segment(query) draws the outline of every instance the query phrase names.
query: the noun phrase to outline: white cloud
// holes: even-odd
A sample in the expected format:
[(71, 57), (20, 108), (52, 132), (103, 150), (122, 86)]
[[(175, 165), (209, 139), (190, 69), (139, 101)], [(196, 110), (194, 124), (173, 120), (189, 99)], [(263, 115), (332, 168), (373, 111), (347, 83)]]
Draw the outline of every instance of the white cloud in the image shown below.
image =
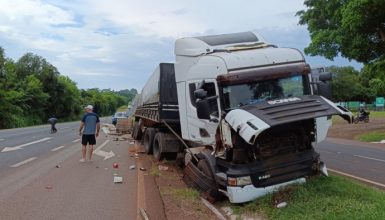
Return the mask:
[(6, 55), (16, 59), (28, 52), (32, 52), (45, 58), (58, 68), (60, 72), (77, 82), (80, 88), (88, 88), (93, 87), (119, 89), (141, 88), (158, 62), (170, 62), (174, 61), (173, 48), (175, 39), (180, 37), (213, 34), (229, 33), (254, 30), (266, 38), (269, 42), (284, 46), (296, 47), (302, 50), (310, 42), (305, 28), (297, 26), (298, 18), (294, 16), (297, 11), (303, 9), (303, 0), (275, 0), (265, 1), (245, 0), (241, 1), (199, 0), (164, 0), (155, 2), (148, 0), (137, 1), (121, 0), (106, 1), (102, 0), (73, 0), (69, 1), (53, 0), (0, 0), (0, 46), (6, 50)]

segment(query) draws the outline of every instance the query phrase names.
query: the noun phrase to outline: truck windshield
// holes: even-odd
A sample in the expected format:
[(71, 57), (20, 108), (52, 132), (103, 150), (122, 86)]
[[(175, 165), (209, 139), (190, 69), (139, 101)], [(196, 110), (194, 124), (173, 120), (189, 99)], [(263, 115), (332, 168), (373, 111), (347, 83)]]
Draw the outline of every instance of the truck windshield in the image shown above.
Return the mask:
[(308, 89), (304, 86), (304, 82), (305, 76), (299, 75), (287, 77), (285, 78), (273, 79), (259, 82), (255, 82), (242, 84), (226, 86), (222, 90), (223, 94), (224, 108), (225, 110), (229, 110), (237, 108), (245, 105), (256, 104), (263, 101), (286, 98), (289, 97), (301, 96), (308, 93)]

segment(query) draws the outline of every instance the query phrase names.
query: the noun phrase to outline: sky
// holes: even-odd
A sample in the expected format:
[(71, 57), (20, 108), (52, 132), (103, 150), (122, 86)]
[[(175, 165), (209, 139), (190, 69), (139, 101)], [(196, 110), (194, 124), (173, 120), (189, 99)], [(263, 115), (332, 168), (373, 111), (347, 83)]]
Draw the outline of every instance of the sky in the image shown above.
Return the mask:
[[(311, 42), (306, 26), (298, 25), (299, 17), (295, 16), (296, 12), (304, 9), (303, 0), (274, 0), (264, 1), (248, 0), (236, 1), (210, 0), (160, 0), (156, 1), (144, 0), (137, 1), (127, 0), (0, 0), (0, 45), (5, 51), (6, 56), (16, 61), (28, 52), (42, 57), (57, 68), (61, 75), (67, 76), (77, 83), (78, 88), (82, 89), (97, 88), (102, 89), (121, 90), (134, 88), (140, 90), (159, 62), (174, 62), (174, 43), (176, 39), (183, 37), (201, 36), (252, 31), (257, 33), (270, 43), (283, 47), (293, 47), (302, 51)], [(331, 61), (321, 57), (304, 56), (311, 67), (328, 66), (352, 66), (359, 70), (363, 65), (343, 58), (337, 58)]]

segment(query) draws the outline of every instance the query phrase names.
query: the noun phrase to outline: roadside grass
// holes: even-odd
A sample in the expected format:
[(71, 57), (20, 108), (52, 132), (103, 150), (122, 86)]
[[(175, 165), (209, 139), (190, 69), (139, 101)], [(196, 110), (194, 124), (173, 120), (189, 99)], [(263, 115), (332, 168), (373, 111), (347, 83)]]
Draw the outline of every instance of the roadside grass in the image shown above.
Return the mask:
[[(370, 111), (370, 113), (369, 117), (372, 118), (385, 118), (385, 111)], [(356, 112), (355, 115), (357, 114)]]
[(150, 172), (150, 176), (151, 174), (152, 176), (157, 177), (161, 176), (161, 173), (157, 166), (154, 164), (152, 164)]
[(368, 142), (378, 142), (382, 140), (385, 140), (385, 131), (372, 131), (374, 132), (365, 133), (358, 135), (356, 138), (361, 141)]
[(127, 111), (127, 105), (122, 105), (124, 106), (121, 106), (115, 111), (119, 112), (123, 112)]
[(190, 188), (176, 188), (168, 187), (163, 189), (162, 188), (161, 193), (162, 197), (168, 196), (172, 201), (181, 211), (185, 213), (185, 216), (189, 216), (192, 217), (188, 219), (192, 219), (207, 220), (212, 219), (212, 215), (208, 215), (207, 213), (210, 213), (200, 200), (200, 192), (194, 189)]
[[(354, 219), (385, 219), (385, 193), (377, 189), (362, 185), (360, 183), (354, 182), (343, 177), (332, 175), (328, 177), (316, 177), (309, 180), (304, 185), (293, 185), (282, 189), (278, 192), (264, 196), (252, 202), (240, 205), (232, 204), (233, 213), (239, 216), (251, 213), (256, 213), (268, 219), (310, 219), (314, 220), (323, 219), (327, 220)], [(276, 205), (282, 202), (287, 202), (287, 206), (283, 208), (276, 208)]]
[[(385, 118), (385, 111), (370, 111), (370, 113), (369, 117), (372, 119)], [(346, 122), (339, 116), (336, 115), (332, 116), (332, 123), (342, 122)], [(351, 113), (355, 116), (359, 113), (357, 112), (353, 112)]]
[(199, 192), (197, 190), (190, 188), (168, 188), (167, 190), (167, 194), (169, 194), (177, 198), (177, 199), (186, 200), (196, 200), (198, 201), (200, 196)]

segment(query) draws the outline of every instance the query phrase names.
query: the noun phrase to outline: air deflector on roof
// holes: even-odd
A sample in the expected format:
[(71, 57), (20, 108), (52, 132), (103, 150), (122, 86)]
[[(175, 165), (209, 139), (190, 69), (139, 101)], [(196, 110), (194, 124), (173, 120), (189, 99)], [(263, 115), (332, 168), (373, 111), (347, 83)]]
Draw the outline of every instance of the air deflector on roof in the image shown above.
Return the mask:
[(201, 40), (208, 44), (208, 45), (213, 46), (229, 44), (247, 43), (252, 42), (258, 42), (258, 39), (254, 33), (250, 32), (242, 32), (240, 33), (225, 34), (219, 35), (206, 36), (196, 37), (196, 38)]

